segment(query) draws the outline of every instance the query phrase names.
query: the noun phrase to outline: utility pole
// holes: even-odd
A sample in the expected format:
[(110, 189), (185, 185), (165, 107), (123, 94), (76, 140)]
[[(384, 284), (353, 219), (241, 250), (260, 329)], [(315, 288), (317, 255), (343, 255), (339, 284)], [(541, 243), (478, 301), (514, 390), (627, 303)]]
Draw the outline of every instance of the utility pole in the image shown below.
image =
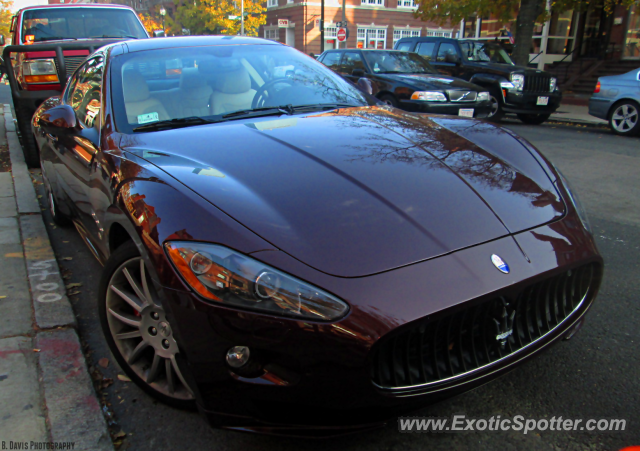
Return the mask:
[(325, 0), (321, 0), (321, 17), (320, 21), (321, 41), (321, 50), (320, 54), (324, 52), (325, 44), (324, 21), (325, 5)]
[(244, 0), (242, 0), (241, 3), (241, 36), (243, 36), (245, 35), (244, 28)]

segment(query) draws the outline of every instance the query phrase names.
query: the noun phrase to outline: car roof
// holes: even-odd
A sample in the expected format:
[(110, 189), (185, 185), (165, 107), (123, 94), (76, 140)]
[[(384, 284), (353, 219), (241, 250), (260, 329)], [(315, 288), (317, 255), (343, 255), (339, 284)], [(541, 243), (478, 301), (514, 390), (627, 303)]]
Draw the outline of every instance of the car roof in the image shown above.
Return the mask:
[(34, 5), (25, 7), (20, 9), (18, 12), (35, 9), (47, 9), (52, 8), (89, 7), (95, 8), (99, 7), (104, 8), (104, 7), (113, 8), (117, 8), (133, 10), (130, 6), (118, 4), (109, 4), (87, 3), (65, 3), (63, 4), (56, 4)]
[(211, 36), (182, 36), (146, 39), (130, 40), (124, 42), (129, 52), (134, 52), (170, 48), (209, 46), (238, 45), (283, 45), (281, 43), (266, 39), (242, 36), (233, 36), (213, 35)]

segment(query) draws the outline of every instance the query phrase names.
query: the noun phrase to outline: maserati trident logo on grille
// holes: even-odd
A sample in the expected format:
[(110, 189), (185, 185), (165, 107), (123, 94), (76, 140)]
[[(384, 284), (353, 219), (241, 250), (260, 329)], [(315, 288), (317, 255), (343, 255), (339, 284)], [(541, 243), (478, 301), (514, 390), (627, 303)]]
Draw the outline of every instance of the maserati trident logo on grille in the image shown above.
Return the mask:
[(513, 325), (516, 312), (515, 310), (509, 307), (509, 303), (502, 299), (502, 312), (497, 315), (493, 319), (496, 326), (496, 339), (503, 348), (505, 346), (508, 338), (513, 332)]
[(510, 271), (508, 264), (500, 257), (496, 254), (492, 254), (491, 256), (491, 260), (494, 266), (500, 271), (506, 274), (508, 274)]

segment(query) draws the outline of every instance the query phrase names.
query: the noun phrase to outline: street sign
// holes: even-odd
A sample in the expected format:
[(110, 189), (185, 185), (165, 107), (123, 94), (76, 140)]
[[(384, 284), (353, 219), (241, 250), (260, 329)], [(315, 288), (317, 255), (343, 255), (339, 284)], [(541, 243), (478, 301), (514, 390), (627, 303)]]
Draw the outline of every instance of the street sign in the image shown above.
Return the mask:
[(347, 30), (344, 28), (339, 28), (337, 31), (337, 40), (340, 42), (345, 42), (347, 38)]
[(287, 28), (289, 25), (289, 20), (287, 19), (278, 19), (278, 27), (281, 28)]

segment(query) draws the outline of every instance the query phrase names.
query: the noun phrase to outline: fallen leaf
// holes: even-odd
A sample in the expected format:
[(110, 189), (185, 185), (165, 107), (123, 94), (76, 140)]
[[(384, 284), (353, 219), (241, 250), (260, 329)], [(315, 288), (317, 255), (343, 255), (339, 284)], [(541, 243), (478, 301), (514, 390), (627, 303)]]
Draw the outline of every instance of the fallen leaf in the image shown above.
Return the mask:
[(124, 375), (118, 374), (117, 377), (120, 381), (129, 382), (132, 380), (128, 377)]
[(63, 257), (62, 260), (64, 260), (69, 261), (73, 259), (72, 257)]
[(8, 296), (2, 295), (4, 296), (0, 296), (0, 299), (3, 299), (7, 297)]
[(69, 241), (61, 241), (64, 243), (69, 243)]
[(82, 283), (71, 283), (64, 286), (68, 289), (70, 289), (76, 287), (81, 287), (82, 285)]
[(103, 378), (101, 384), (101, 388), (106, 388), (112, 385), (113, 383), (113, 379), (109, 378)]
[(33, 348), (33, 352), (41, 352), (41, 349), (39, 349), (35, 348), (34, 350)]
[(100, 359), (99, 359), (98, 363), (101, 367), (106, 368), (108, 367), (109, 363), (109, 362), (108, 358), (102, 358)]
[(121, 431), (119, 432), (115, 434), (114, 433), (114, 438), (122, 438), (126, 436), (126, 433), (123, 431)]
[(81, 291), (77, 290), (73, 290), (75, 291), (67, 292), (68, 296), (73, 296), (77, 295), (81, 293)]
[(36, 196), (40, 199), (41, 197), (42, 199), (42, 195), (41, 195)]

